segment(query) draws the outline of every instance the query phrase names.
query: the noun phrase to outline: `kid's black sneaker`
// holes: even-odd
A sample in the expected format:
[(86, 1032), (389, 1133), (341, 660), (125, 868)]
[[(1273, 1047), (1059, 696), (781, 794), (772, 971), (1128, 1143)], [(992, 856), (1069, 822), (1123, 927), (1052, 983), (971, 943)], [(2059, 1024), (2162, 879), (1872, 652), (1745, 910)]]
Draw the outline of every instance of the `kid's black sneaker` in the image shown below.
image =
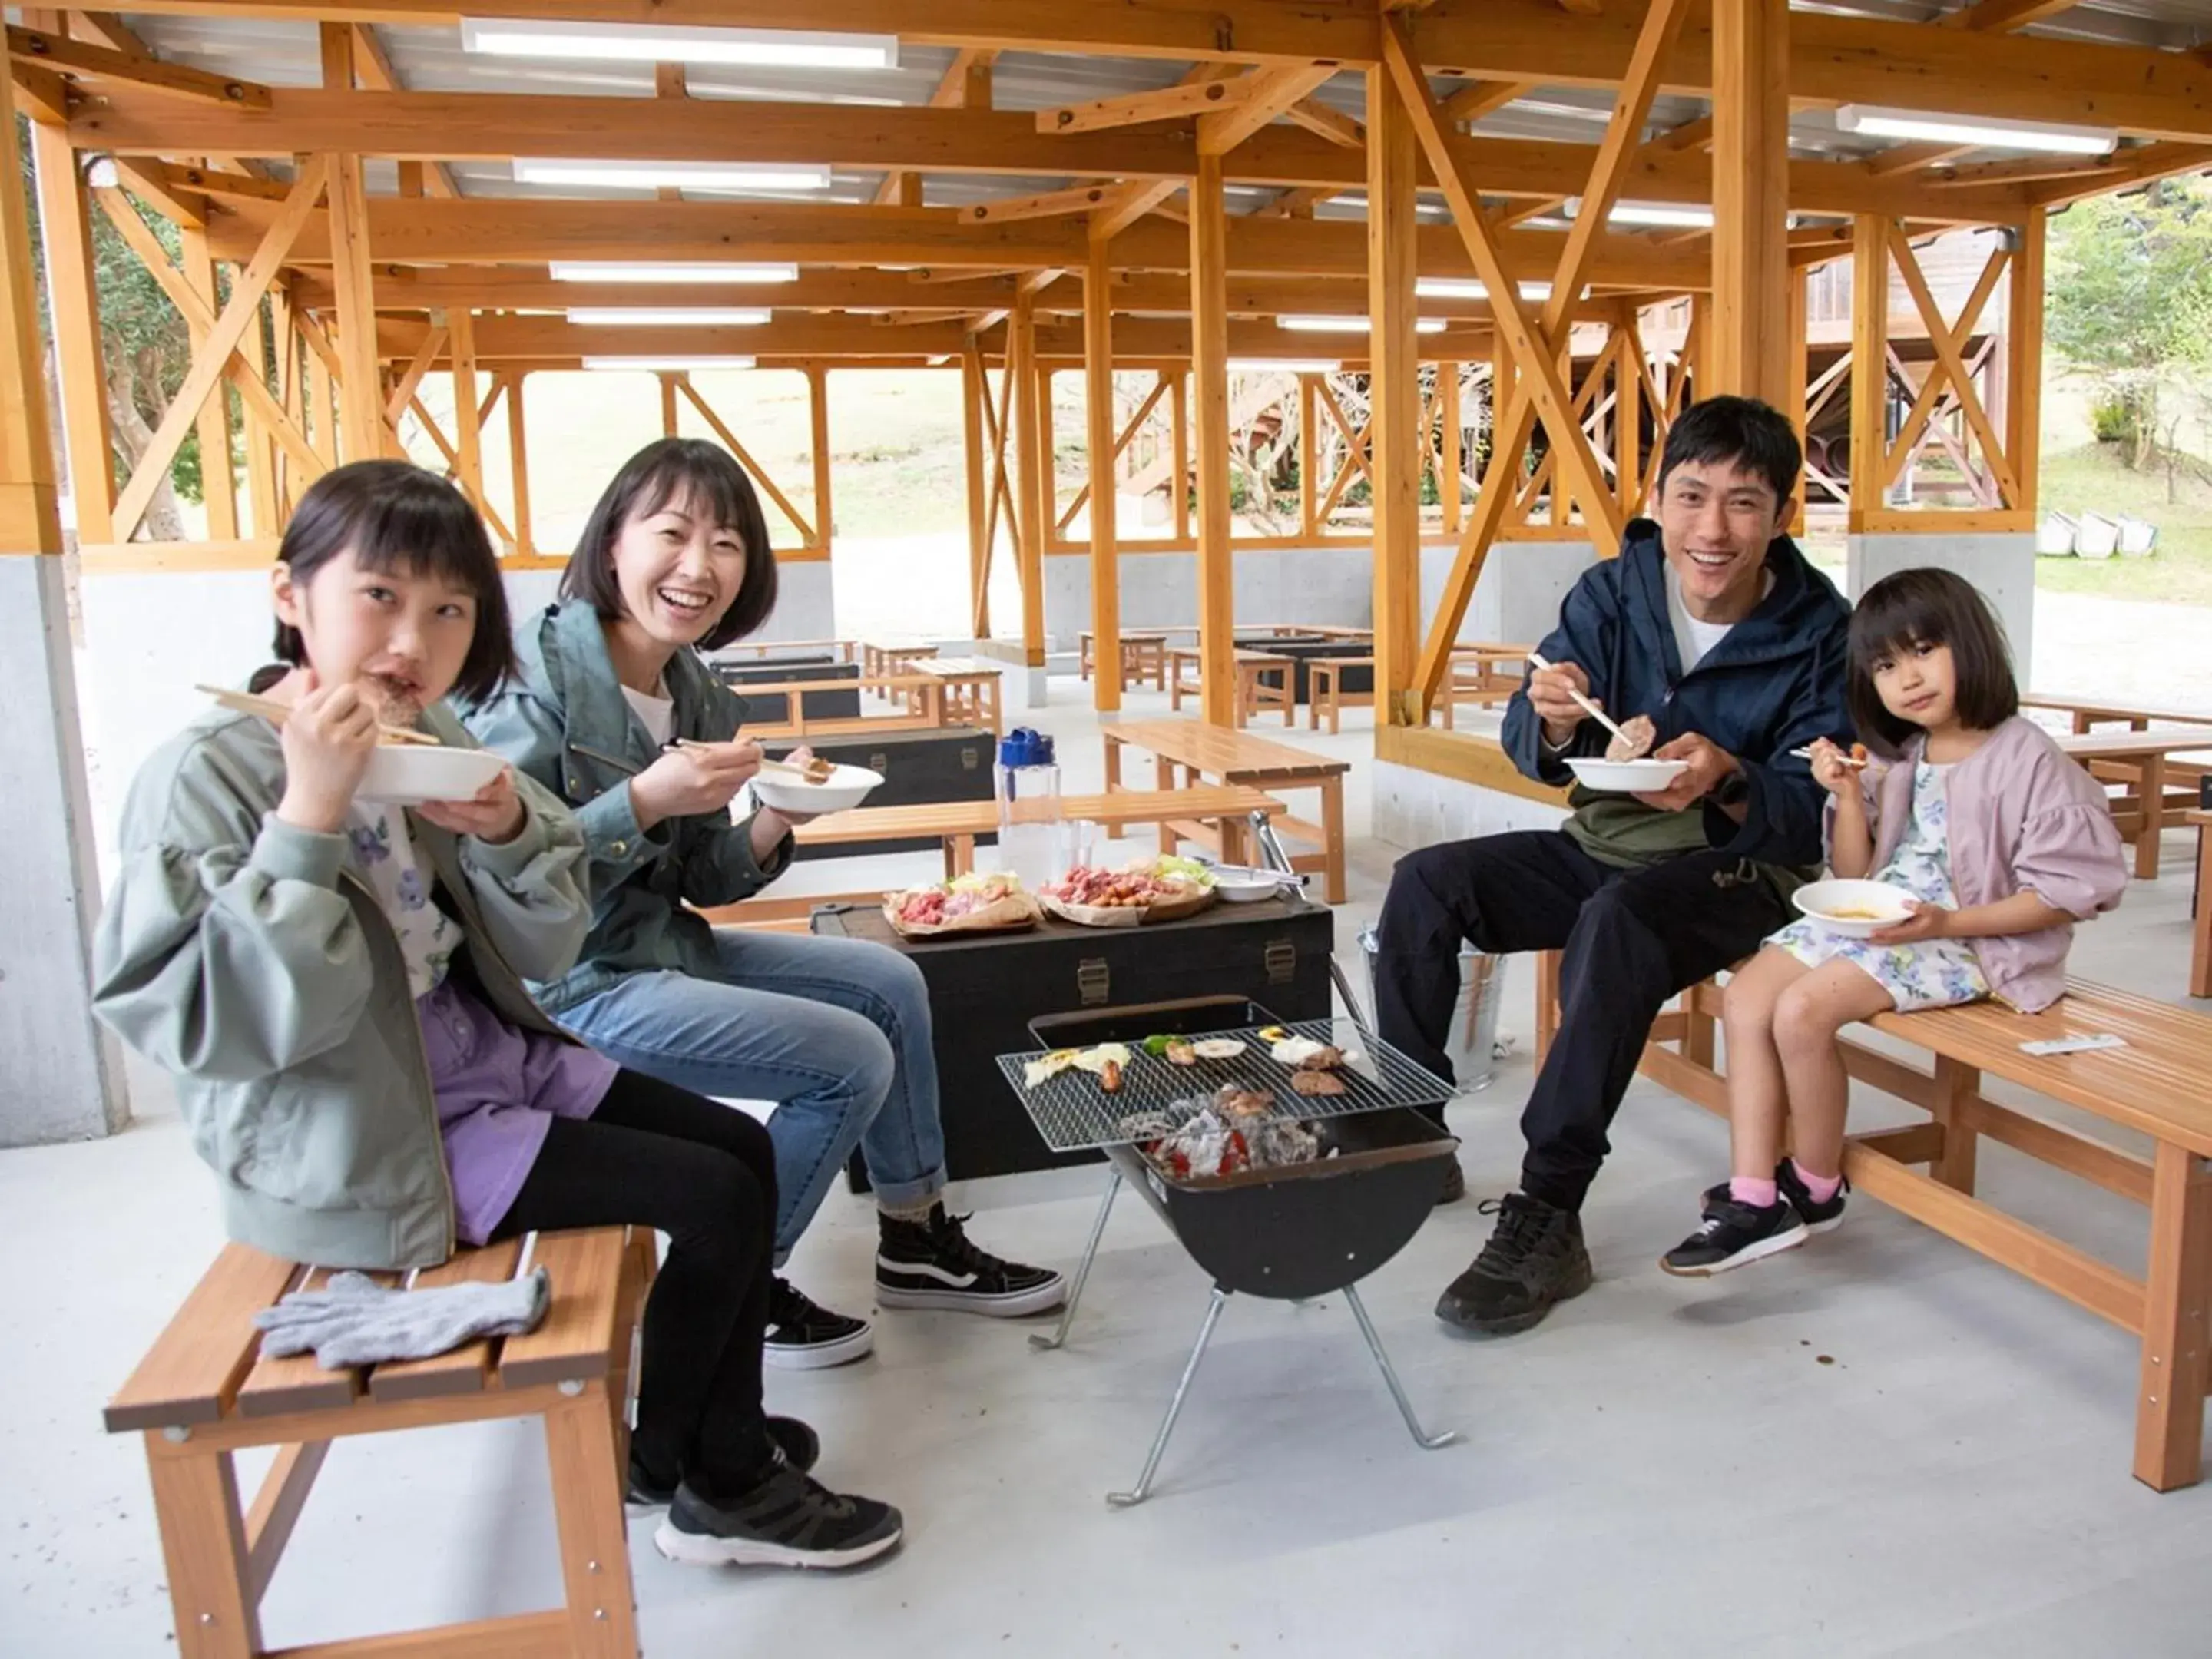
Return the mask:
[(1058, 1308), (1066, 1295), (1064, 1278), (1057, 1272), (1000, 1260), (975, 1246), (963, 1233), (965, 1217), (949, 1215), (941, 1203), (933, 1206), (926, 1221), (914, 1222), (881, 1215), (876, 1279), (878, 1303), (885, 1308), (956, 1310), (1005, 1318)]
[(1724, 1196), (1708, 1206), (1699, 1229), (1660, 1260), (1663, 1271), (1680, 1276), (1711, 1276), (1802, 1244), (1810, 1234), (1806, 1222), (1787, 1199), (1779, 1199), (1771, 1206), (1758, 1206)]
[[(1835, 1194), (1824, 1202), (1814, 1200), (1790, 1158), (1785, 1158), (1776, 1166), (1775, 1177), (1780, 1193), (1807, 1223), (1808, 1233), (1818, 1234), (1832, 1231), (1840, 1224), (1850, 1186), (1847, 1178), (1843, 1178)], [(1708, 1212), (1717, 1205), (1730, 1200), (1730, 1183), (1725, 1181), (1706, 1190), (1702, 1196), (1704, 1210)]]

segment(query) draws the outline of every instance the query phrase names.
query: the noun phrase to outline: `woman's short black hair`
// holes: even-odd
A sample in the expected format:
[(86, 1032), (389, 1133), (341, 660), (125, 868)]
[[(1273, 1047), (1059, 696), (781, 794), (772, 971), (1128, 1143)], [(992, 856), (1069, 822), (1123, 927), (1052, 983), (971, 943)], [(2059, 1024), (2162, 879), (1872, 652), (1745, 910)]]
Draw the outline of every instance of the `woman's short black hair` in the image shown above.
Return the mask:
[(726, 450), (703, 440), (665, 438), (646, 446), (626, 462), (595, 504), (562, 578), (559, 595), (588, 603), (604, 620), (625, 615), (613, 564), (614, 542), (625, 525), (677, 502), (700, 507), (718, 527), (736, 532), (746, 556), (739, 592), (714, 628), (698, 643), (708, 652), (749, 635), (763, 623), (775, 605), (778, 574), (763, 509), (746, 471)]
[[(465, 701), (488, 697), (514, 667), (510, 620), (501, 568), (480, 515), (456, 487), (409, 462), (396, 459), (368, 459), (337, 466), (315, 482), (300, 500), (280, 544), (276, 560), (290, 568), (295, 582), (306, 583), (321, 566), (350, 548), (360, 568), (383, 573), (399, 569), (441, 580), (470, 591), (477, 603), (475, 630), (468, 654), (449, 694)], [(273, 645), (277, 658), (298, 666), (305, 661), (305, 643), (297, 629), (279, 622)]]
[(1691, 463), (1734, 462), (1763, 477), (1774, 489), (1777, 505), (1790, 500), (1801, 473), (1803, 451), (1786, 416), (1762, 400), (1724, 394), (1692, 404), (1670, 427), (1662, 454), (1657, 488), (1662, 494), (1667, 477), (1680, 465)]
[(1848, 704), (1861, 738), (1876, 739), (1893, 755), (1918, 728), (1887, 710), (1874, 682), (1875, 664), (1917, 646), (1947, 645), (1954, 660), (1956, 715), (1969, 729), (1991, 731), (2020, 711), (2018, 690), (2002, 625), (1984, 595), (1964, 578), (1945, 568), (1917, 568), (1895, 573), (1875, 583), (1860, 599), (1850, 621)]

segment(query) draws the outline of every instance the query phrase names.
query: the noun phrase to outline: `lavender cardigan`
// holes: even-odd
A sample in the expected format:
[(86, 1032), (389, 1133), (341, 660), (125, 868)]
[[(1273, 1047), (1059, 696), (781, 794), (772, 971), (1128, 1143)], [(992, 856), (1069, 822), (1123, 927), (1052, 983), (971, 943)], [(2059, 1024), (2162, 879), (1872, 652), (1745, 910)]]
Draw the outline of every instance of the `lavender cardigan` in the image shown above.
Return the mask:
[[(2130, 879), (2122, 846), (2100, 786), (2034, 722), (2016, 715), (1996, 728), (1980, 748), (1948, 774), (1948, 861), (1952, 882), (1961, 908), (1989, 904), (2027, 890), (2078, 919), (2087, 920), (2117, 904)], [(2073, 926), (2063, 923), (2033, 933), (1970, 940), (1993, 994), (2022, 1012), (2037, 1012), (2061, 997)], [(1899, 763), (1863, 785), (1875, 826), (1874, 871), (1883, 867), (1898, 848), (1911, 817), (1912, 778), (1926, 739), (1917, 736), (1906, 743)]]

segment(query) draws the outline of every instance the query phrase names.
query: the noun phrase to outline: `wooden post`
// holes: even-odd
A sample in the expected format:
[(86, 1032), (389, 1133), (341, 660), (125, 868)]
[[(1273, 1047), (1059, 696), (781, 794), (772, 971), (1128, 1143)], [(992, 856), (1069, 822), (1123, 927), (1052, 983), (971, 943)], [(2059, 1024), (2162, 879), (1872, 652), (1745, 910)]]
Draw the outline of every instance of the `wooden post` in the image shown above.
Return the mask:
[[(219, 385), (202, 410), (198, 424), (204, 500), (207, 515), (207, 532), (211, 540), (233, 540), (240, 536), (235, 480), (232, 466), (232, 432), (228, 387)], [(203, 301), (210, 314), (219, 315), (221, 308), (214, 265), (204, 232), (181, 226), (179, 270), (186, 284)], [(195, 353), (204, 347), (207, 329), (188, 325), (188, 338)]]
[(983, 404), (988, 395), (978, 339), (970, 334), (962, 357), (963, 446), (967, 492), (971, 629), (978, 641), (990, 637), (988, 583), (992, 531), (985, 465)]
[(656, 375), (659, 390), (662, 431), (664, 439), (678, 436), (678, 422), (677, 386), (678, 376), (675, 371), (660, 371)]
[(1415, 134), (1389, 69), (1378, 64), (1367, 71), (1367, 170), (1371, 457), (1375, 702), (1377, 724), (1418, 724), (1424, 717), (1413, 689), (1420, 639), (1419, 487), (1426, 434), (1421, 429), (1414, 285), (1418, 264)]
[[(254, 535), (265, 538), (280, 532), (282, 519), (277, 508), (274, 454), (275, 441), (264, 424), (249, 408), (245, 414), (246, 470)], [(258, 317), (246, 331), (246, 349), (254, 372), (267, 384), (271, 374), (270, 351)]]
[(535, 553), (530, 506), (526, 452), (526, 426), (523, 403), (526, 369), (516, 368), (507, 373), (506, 405), (513, 502), (513, 527), (515, 553), (526, 556)]
[(1302, 535), (1310, 542), (1316, 537), (1315, 470), (1318, 461), (1315, 422), (1318, 412), (1314, 375), (1303, 370), (1299, 374), (1299, 493)]
[(1172, 375), (1170, 439), (1173, 472), (1172, 506), (1175, 538), (1179, 541), (1187, 541), (1191, 538), (1188, 416), (1189, 413), (1188, 375), (1179, 370)]
[(1613, 451), (1617, 492), (1624, 518), (1635, 517), (1641, 512), (1643, 381), (1639, 366), (1641, 346), (1635, 323), (1636, 302), (1632, 299), (1618, 301), (1613, 322), (1619, 346), (1614, 356)]
[(112, 441), (91, 242), (90, 206), (65, 130), (34, 121), (30, 125), (70, 488), (79, 544), (112, 542), (116, 492)]
[(374, 305), (374, 280), (369, 246), (362, 160), (358, 154), (337, 154), (329, 157), (329, 220), (339, 336), (336, 343), (341, 365), (340, 422), (343, 452), (348, 460), (370, 459), (383, 453), (383, 425)]
[[(1788, 401), (1782, 407), (1802, 445), (1809, 449), (1808, 415), (1809, 356), (1809, 268), (1799, 267), (1788, 272), (1790, 304), (1785, 343), (1788, 356), (1786, 385)], [(1801, 473), (1796, 511), (1789, 528), (1793, 535), (1803, 536), (1806, 527), (1806, 514), (1809, 491)]]
[(830, 413), (825, 368), (817, 362), (807, 366), (811, 425), (811, 444), (815, 518), (815, 544), (825, 559), (831, 554), (834, 524), (830, 457)]
[(449, 312), (447, 320), (455, 414), (458, 483), (481, 514), (486, 503), (482, 461), (482, 438), (477, 391), (477, 358), (473, 331), (473, 313), (467, 307), (456, 307)]
[(1113, 393), (1113, 352), (1110, 308), (1110, 245), (1106, 238), (1093, 236), (1090, 241), (1085, 296), (1085, 350), (1091, 592), (1091, 619), (1097, 671), (1094, 676), (1094, 708), (1103, 714), (1119, 710), (1121, 698), (1118, 553), (1116, 526), (1115, 411)]
[(1700, 397), (1719, 392), (1759, 398), (1780, 410), (1789, 407), (1791, 349), (1788, 338), (1790, 276), (1787, 249), (1789, 76), (1787, 0), (1714, 0), (1712, 13), (1713, 132), (1713, 326), (1706, 348), (1712, 356)]
[(1462, 363), (1452, 360), (1437, 365), (1440, 417), (1443, 431), (1437, 483), (1443, 532), (1456, 537), (1462, 526), (1462, 508), (1460, 490), (1463, 464), (1463, 416), (1462, 403)]
[(1230, 500), (1227, 364), (1226, 220), (1222, 158), (1201, 154), (1190, 190), (1191, 328), (1197, 483), (1197, 562), (1202, 720), (1224, 728), (1236, 725), (1232, 521)]
[(1501, 482), (1509, 489), (1519, 489), (1520, 454), (1506, 455), (1504, 451), (1510, 434), (1505, 430), (1508, 411), (1514, 400), (1516, 368), (1504, 330), (1493, 333), (1492, 342), (1491, 394), (1491, 450), (1480, 481), (1485, 490)]
[(1012, 378), (1013, 447), (1018, 465), (1016, 504), (1019, 529), (1018, 549), (1025, 664), (1031, 668), (1043, 667), (1046, 656), (1043, 574), (1044, 542), (1048, 529), (1044, 503), (1049, 489), (1048, 480), (1039, 476), (1044, 457), (1040, 435), (1033, 295), (1018, 294), (1010, 320), (1006, 373)]
[(1888, 375), (1887, 357), (1889, 261), (1887, 219), (1864, 214), (1854, 220), (1850, 470), (1847, 525), (1851, 533), (1863, 532), (1869, 517), (1882, 508), (1887, 454), (1887, 413)]
[(2010, 263), (2005, 383), (2006, 453), (2020, 490), (2015, 507), (2032, 515), (2039, 511), (2039, 477), (2043, 364), (2047, 209), (2038, 206), (2029, 209), (2025, 222), (2013, 233), (2016, 240)]
[[(56, 555), (63, 551), (53, 445), (49, 429), (36, 294), (29, 258), (29, 214), (18, 170), (12, 163), (0, 172), (0, 559), (10, 555)], [(0, 131), (15, 132), (12, 81), (0, 76)], [(49, 276), (54, 268), (54, 219), (46, 219)], [(39, 149), (41, 195), (46, 194), (46, 151)], [(62, 660), (67, 663), (67, 633), (61, 634)], [(65, 141), (58, 147), (63, 159), (70, 155)], [(45, 130), (33, 123), (33, 137)]]

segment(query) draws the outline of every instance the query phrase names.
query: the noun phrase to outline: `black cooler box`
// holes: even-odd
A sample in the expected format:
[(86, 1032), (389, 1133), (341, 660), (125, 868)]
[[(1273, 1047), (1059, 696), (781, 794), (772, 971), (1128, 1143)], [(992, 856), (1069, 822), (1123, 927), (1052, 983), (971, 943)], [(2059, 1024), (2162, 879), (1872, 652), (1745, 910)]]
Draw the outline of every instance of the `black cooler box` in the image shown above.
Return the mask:
[[(819, 756), (837, 763), (863, 767), (881, 774), (886, 781), (870, 794), (865, 805), (871, 807), (994, 799), (994, 739), (987, 730), (971, 727), (948, 727), (871, 733), (848, 733), (814, 738), (773, 738), (763, 744), (766, 753), (781, 758), (805, 741)], [(799, 847), (799, 859), (866, 855), (900, 851), (937, 850), (942, 843), (935, 837)], [(995, 833), (978, 837), (978, 846), (995, 845)]]
[[(949, 1175), (957, 1180), (1099, 1161), (1097, 1152), (1054, 1153), (1048, 1149), (997, 1067), (995, 1056), (1034, 1048), (1029, 1022), (1044, 1016), (1210, 995), (1249, 998), (1287, 1021), (1330, 1016), (1333, 913), (1328, 907), (1287, 896), (1259, 902), (1216, 905), (1187, 919), (1128, 928), (1088, 928), (1048, 918), (1028, 932), (908, 940), (894, 933), (878, 907), (825, 906), (812, 916), (815, 933), (869, 939), (903, 951), (918, 965), (929, 986)], [(854, 1191), (867, 1190), (866, 1175), (856, 1154), (848, 1172)]]
[(820, 681), (830, 684), (831, 689), (799, 694), (806, 720), (859, 719), (862, 713), (858, 686), (836, 683), (858, 681), (860, 666), (819, 653), (815, 656), (720, 662), (714, 665), (721, 680), (747, 702), (747, 719), (764, 723), (780, 723), (790, 720), (789, 692), (756, 693), (747, 690), (750, 685)]

